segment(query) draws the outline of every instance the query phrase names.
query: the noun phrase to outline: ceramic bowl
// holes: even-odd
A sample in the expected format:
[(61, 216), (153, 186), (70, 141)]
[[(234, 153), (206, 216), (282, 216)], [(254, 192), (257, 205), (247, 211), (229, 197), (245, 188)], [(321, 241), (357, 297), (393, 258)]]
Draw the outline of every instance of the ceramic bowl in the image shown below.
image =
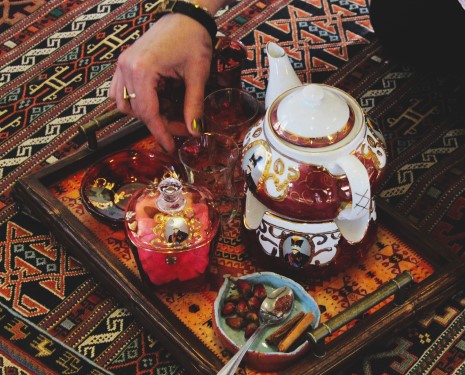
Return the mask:
[(123, 225), (126, 206), (133, 193), (140, 189), (145, 187), (156, 178), (160, 178), (168, 171), (174, 171), (182, 176), (185, 174), (182, 166), (161, 153), (145, 152), (134, 150), (122, 150), (107, 156), (97, 161), (87, 170), (82, 179), (80, 193), (83, 204), (89, 213), (103, 222), (114, 225)]
[[(244, 361), (252, 368), (259, 371), (276, 371), (287, 367), (309, 350), (310, 344), (306, 341), (292, 351), (284, 353), (279, 352), (276, 347), (266, 343), (265, 338), (280, 327), (278, 326), (271, 326), (266, 328), (260, 337), (254, 342), (244, 358)], [(281, 275), (271, 272), (259, 272), (239, 277), (253, 284), (260, 283), (264, 284), (267, 291), (283, 286), (288, 286), (293, 289), (295, 296), (295, 301), (293, 310), (288, 320), (301, 311), (306, 312), (312, 312), (315, 318), (312, 324), (312, 329), (318, 326), (320, 318), (320, 312), (317, 304), (307, 291), (299, 284), (292, 280)], [(213, 326), (216, 334), (224, 347), (232, 353), (236, 353), (246, 340), (243, 330), (235, 330), (228, 326), (225, 321), (226, 317), (222, 316), (221, 309), (225, 300), (229, 295), (234, 281), (238, 279), (233, 277), (225, 276), (225, 279), (220, 289), (217, 297), (214, 303)]]

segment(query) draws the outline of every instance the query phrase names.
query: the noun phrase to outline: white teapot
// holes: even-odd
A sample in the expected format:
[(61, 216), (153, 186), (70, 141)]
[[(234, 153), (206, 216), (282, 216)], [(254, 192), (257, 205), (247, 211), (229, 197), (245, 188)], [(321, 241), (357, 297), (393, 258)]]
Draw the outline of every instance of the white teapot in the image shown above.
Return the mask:
[(320, 269), (338, 264), (347, 264), (347, 260), (360, 253), (360, 248), (366, 250), (375, 240), (374, 222), (376, 218), (373, 196), (373, 191), (379, 183), (386, 163), (386, 151), (384, 139), (365, 115), (356, 100), (342, 90), (322, 84), (302, 84), (295, 73), (284, 50), (275, 43), (268, 43), (267, 48), (270, 71), (265, 103), (267, 110), (264, 118), (251, 128), (244, 139), (241, 165), (246, 177), (246, 197), (244, 215), (244, 223), (255, 241), (253, 248), (258, 248), (271, 265), (279, 265), (278, 270), (282, 271), (282, 265), (294, 275), (296, 270), (306, 276)]

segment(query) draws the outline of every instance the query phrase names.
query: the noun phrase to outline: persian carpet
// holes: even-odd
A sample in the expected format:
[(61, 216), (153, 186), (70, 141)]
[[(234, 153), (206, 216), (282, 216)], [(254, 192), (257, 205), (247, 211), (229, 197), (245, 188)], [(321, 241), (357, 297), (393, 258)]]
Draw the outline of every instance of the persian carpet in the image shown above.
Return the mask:
[[(91, 1), (73, 0), (4, 0), (0, 5), (0, 231), (0, 367), (2, 373), (35, 374), (173, 374), (185, 372), (174, 357), (121, 305), (93, 279), (92, 275), (57, 242), (45, 226), (22, 213), (11, 195), (11, 187), (18, 178), (75, 152), (85, 143), (77, 127), (112, 108), (106, 96), (117, 56), (152, 24), (152, 14), (144, 8), (148, 1), (124, 0)], [(390, 59), (376, 39), (370, 26), (368, 0), (243, 0), (217, 17), (220, 32), (241, 40), (249, 50), (242, 76), (243, 87), (262, 101), (265, 93), (267, 69), (263, 47), (269, 41), (277, 41), (288, 51), (295, 69), (303, 82), (325, 82), (350, 92), (382, 130), (389, 148), (388, 172), (379, 196), (405, 215), (423, 231), (431, 233), (446, 250), (465, 257), (465, 143), (463, 78), (444, 72), (426, 73)], [(458, 294), (442, 307), (370, 352), (343, 373), (390, 374), (465, 373), (465, 295)], [(101, 131), (99, 139), (118, 130), (131, 120), (123, 118)]]

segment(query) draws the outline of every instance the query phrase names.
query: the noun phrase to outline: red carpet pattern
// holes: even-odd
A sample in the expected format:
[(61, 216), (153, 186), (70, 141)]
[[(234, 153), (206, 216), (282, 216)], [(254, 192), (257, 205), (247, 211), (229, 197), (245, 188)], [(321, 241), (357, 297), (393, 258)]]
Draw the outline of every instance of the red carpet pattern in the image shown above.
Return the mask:
[[(124, 1), (33, 0), (27, 1), (4, 0), (0, 22), (0, 314), (1, 344), (0, 365), (10, 373), (171, 374), (184, 372), (173, 357), (129, 313), (98, 286), (82, 265), (70, 256), (41, 224), (21, 213), (11, 195), (11, 187), (18, 178), (47, 164), (63, 158), (82, 146), (84, 139), (78, 134), (77, 127), (112, 107), (107, 98), (109, 83), (118, 54), (149, 27), (152, 18), (145, 6), (154, 2)], [(243, 83), (246, 90), (263, 99), (266, 85), (267, 65), (263, 48), (268, 41), (278, 41), (285, 47), (300, 78), (305, 82), (327, 82), (350, 92), (380, 126), (389, 146), (389, 169), (380, 196), (409, 217), (419, 228), (433, 234), (444, 248), (463, 256), (465, 245), (464, 152), (463, 79), (443, 74), (427, 74), (388, 59), (372, 35), (367, 1), (284, 0), (243, 0), (216, 20), (222, 32), (242, 40), (249, 50), (243, 73)], [(352, 368), (342, 372), (376, 374), (460, 373), (464, 371), (464, 295), (458, 295), (434, 314), (420, 321), (368, 355)], [(130, 120), (123, 119), (99, 133), (99, 138), (115, 131)], [(238, 245), (232, 241), (227, 246)]]

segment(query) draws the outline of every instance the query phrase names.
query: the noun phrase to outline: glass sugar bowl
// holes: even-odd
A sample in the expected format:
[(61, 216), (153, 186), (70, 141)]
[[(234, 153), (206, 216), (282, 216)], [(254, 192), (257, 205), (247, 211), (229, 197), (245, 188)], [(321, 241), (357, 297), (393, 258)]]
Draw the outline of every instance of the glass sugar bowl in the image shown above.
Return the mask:
[(216, 246), (216, 241), (220, 223), (219, 214), (210, 191), (202, 187), (181, 182), (176, 174), (171, 173), (159, 180), (155, 181), (144, 189), (137, 191), (128, 203), (125, 219), (125, 230), (144, 282), (150, 287), (154, 287), (160, 290), (183, 292), (201, 290), (207, 286), (210, 260)]

